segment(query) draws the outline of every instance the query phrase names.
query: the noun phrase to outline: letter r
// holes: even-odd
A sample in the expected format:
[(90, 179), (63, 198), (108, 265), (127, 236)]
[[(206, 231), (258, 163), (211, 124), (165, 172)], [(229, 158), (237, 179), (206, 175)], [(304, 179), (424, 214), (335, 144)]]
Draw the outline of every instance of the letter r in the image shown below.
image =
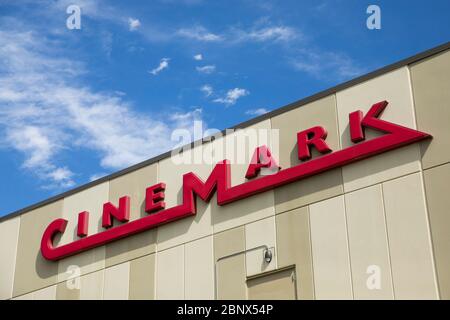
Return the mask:
[(324, 154), (333, 151), (329, 147), (325, 141), (326, 137), (327, 137), (327, 133), (326, 129), (320, 126), (317, 126), (297, 133), (298, 158), (303, 161), (311, 158), (311, 153), (310, 149), (313, 145), (320, 153)]

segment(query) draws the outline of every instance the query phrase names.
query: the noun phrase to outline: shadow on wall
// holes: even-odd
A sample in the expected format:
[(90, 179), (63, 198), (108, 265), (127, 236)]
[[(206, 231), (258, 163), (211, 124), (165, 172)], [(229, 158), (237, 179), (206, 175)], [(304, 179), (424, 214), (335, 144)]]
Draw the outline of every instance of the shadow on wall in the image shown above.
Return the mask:
[(423, 159), (423, 158), (426, 153), (432, 142), (432, 140), (426, 140), (420, 143), (421, 159), (422, 161)]
[[(412, 173), (420, 170), (420, 164), (421, 156), (420, 149), (424, 145), (429, 145), (431, 141), (429, 139), (421, 142), (406, 146), (380, 154), (370, 158), (364, 159), (355, 163), (342, 167), (344, 183), (348, 183), (369, 178), (373, 180), (370, 184), (381, 182), (377, 180), (376, 176), (393, 169), (404, 171), (406, 173)], [(366, 141), (373, 139), (384, 134), (366, 127), (365, 133)], [(350, 142), (350, 128), (348, 124), (343, 133), (343, 137), (349, 137), (344, 139), (344, 144), (357, 145)], [(365, 143), (363, 141), (359, 143)], [(382, 179), (384, 182), (385, 178)]]
[(48, 279), (52, 277), (54, 277), (58, 275), (58, 263), (53, 261), (49, 261), (43, 258), (39, 249), (36, 253), (35, 262), (35, 269), (38, 276), (42, 279)]

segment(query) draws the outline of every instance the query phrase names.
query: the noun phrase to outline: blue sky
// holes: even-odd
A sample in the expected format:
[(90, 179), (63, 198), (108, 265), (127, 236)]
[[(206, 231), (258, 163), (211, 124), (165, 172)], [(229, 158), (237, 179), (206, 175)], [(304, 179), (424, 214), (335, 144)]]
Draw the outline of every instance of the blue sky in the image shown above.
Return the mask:
[[(446, 42), (450, 39), (450, 0), (419, 1), (393, 0), (387, 1), (337, 0), (333, 1), (244, 0), (210, 1), (204, 0), (104, 1), (100, 0), (12, 1), (0, 0), (0, 215), (6, 214), (159, 154), (174, 146), (171, 135), (175, 129), (192, 129), (194, 120), (202, 120), (204, 128), (223, 129), (373, 70)], [(381, 8), (381, 30), (370, 30), (366, 27), (367, 7), (373, 3)], [(67, 7), (72, 4), (81, 7), (81, 30), (70, 30), (66, 27)]]

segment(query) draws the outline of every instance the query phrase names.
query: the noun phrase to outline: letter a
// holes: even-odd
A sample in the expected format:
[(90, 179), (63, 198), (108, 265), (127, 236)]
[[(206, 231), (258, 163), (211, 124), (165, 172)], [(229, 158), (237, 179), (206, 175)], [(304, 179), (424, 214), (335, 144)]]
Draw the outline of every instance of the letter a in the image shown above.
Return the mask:
[(277, 172), (280, 168), (275, 160), (272, 156), (270, 151), (265, 145), (260, 147), (256, 148), (245, 176), (247, 179), (251, 179), (257, 176), (262, 168), (267, 168), (273, 171)]

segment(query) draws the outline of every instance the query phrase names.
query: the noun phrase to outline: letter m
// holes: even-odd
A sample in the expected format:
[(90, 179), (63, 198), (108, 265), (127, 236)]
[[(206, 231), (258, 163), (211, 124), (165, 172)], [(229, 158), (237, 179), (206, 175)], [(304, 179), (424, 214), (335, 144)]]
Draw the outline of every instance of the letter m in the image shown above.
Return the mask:
[(217, 164), (206, 181), (204, 181), (193, 173), (188, 173), (183, 176), (183, 203), (186, 207), (188, 211), (195, 215), (196, 211), (195, 195), (199, 196), (204, 201), (209, 201), (215, 191), (217, 190), (217, 201), (219, 205), (226, 201), (226, 190), (230, 188), (231, 182), (230, 163), (226, 160), (224, 160)]

